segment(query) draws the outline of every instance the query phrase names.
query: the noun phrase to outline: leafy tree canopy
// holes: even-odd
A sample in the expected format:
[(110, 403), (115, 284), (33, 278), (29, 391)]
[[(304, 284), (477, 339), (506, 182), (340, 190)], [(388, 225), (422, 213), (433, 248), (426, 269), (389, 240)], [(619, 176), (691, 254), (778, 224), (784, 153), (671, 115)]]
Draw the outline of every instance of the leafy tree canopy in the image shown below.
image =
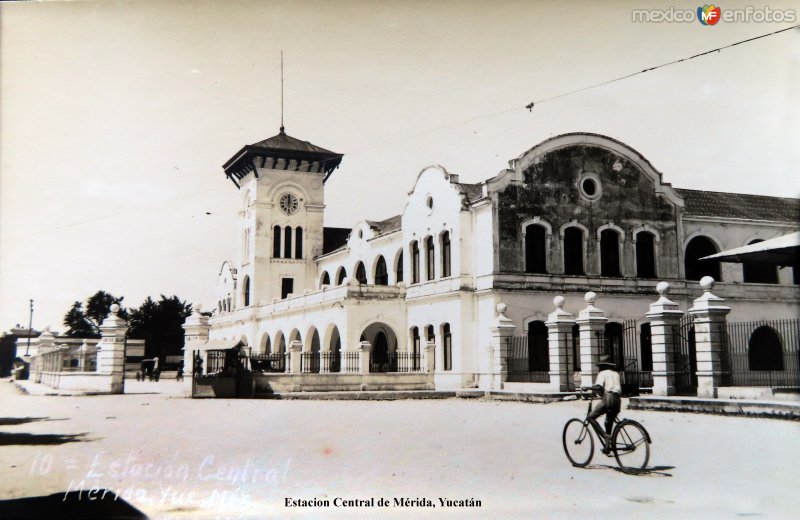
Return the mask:
[(118, 316), (126, 320), (129, 312), (120, 304), (125, 297), (116, 297), (109, 293), (100, 290), (88, 298), (84, 307), (83, 303), (76, 301), (65, 315), (63, 323), (67, 328), (66, 336), (82, 338), (100, 338), (100, 326), (109, 313), (111, 305), (115, 303), (120, 305), (121, 309)]
[(157, 302), (148, 297), (139, 308), (131, 309), (130, 314), (128, 336), (133, 339), (145, 339), (145, 357), (158, 357), (163, 360), (166, 355), (179, 355), (184, 345), (184, 332), (182, 326), (185, 320), (192, 313), (192, 306), (181, 300), (176, 296), (167, 297), (162, 294)]

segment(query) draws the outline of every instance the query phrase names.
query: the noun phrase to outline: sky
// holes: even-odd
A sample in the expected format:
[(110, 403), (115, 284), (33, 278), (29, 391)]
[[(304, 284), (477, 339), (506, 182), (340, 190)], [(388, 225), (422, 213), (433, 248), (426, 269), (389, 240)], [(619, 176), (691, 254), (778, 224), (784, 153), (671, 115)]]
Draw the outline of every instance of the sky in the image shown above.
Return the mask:
[[(284, 51), (286, 133), (345, 155), (341, 166), (327, 182), (325, 225), (349, 227), (363, 219), (377, 220), (400, 213), (418, 172), (430, 164), (440, 164), (469, 183), (492, 177), (541, 140), (567, 132), (595, 132), (618, 139), (642, 153), (675, 187), (800, 197), (800, 30), (796, 29), (524, 109), (527, 104), (800, 23), (752, 22), (634, 23), (632, 9), (665, 9), (658, 2), (362, 1), (162, 1), (4, 2), (0, 7), (0, 331), (29, 321), (29, 299), (34, 299), (33, 328), (63, 330), (62, 318), (73, 302), (102, 289), (125, 298), (123, 304), (136, 307), (148, 296), (173, 295), (211, 308), (221, 262), (234, 257), (239, 239), (235, 215), (241, 197), (220, 166), (243, 146), (277, 134), (280, 123), (280, 51)], [(800, 3), (768, 2), (771, 9), (793, 9), (800, 20)], [(763, 4), (724, 2), (723, 10)], [(695, 11), (698, 4), (675, 1), (673, 7)]]

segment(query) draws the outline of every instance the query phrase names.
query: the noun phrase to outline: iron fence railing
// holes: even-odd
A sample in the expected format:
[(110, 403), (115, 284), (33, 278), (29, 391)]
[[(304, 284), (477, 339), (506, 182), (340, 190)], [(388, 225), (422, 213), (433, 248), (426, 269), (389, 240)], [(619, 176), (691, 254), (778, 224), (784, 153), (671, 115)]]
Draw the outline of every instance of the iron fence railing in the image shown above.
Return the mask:
[(515, 336), (506, 339), (508, 382), (541, 382), (545, 383), (550, 381), (549, 353), (547, 341), (537, 341), (531, 342), (527, 336)]
[(342, 364), (344, 369), (343, 371), (347, 373), (355, 373), (360, 371), (360, 352), (356, 351), (345, 351), (341, 353)]
[(250, 361), (254, 371), (273, 373), (281, 373), (286, 372), (287, 360), (287, 353), (282, 353), (259, 354), (251, 355)]
[(742, 322), (727, 322), (726, 330), (727, 334), (719, 334), (726, 342), (722, 363), (724, 373), (723, 384), (731, 386), (768, 387), (779, 388), (800, 388), (800, 319), (785, 319)]
[(301, 372), (306, 373), (320, 373), (320, 357), (319, 352), (301, 352)]

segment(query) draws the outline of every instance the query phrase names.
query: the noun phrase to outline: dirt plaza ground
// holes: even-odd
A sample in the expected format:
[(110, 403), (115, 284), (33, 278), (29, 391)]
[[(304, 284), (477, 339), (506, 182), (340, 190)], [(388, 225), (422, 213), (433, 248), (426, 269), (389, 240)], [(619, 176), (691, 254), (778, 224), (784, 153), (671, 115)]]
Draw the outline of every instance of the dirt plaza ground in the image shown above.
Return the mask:
[[(654, 439), (648, 475), (628, 476), (615, 469), (615, 462), (596, 451), (592, 467), (582, 470), (568, 465), (561, 446), (561, 430), (568, 417), (583, 415), (586, 404), (577, 401), (546, 404), (455, 399), (437, 400), (365, 401), (192, 400), (176, 395), (176, 382), (126, 383), (131, 394), (112, 396), (25, 396), (7, 379), (0, 383), (0, 501), (71, 492), (70, 499), (95, 500), (102, 488), (152, 518), (706, 518), (761, 516), (767, 518), (795, 518), (800, 504), (798, 468), (800, 464), (800, 423), (781, 420), (622, 410), (624, 415), (644, 423)], [(318, 507), (287, 506), (287, 500), (317, 501)], [(343, 500), (362, 501), (362, 507), (337, 507)], [(455, 501), (453, 507), (441, 507), (439, 498)]]

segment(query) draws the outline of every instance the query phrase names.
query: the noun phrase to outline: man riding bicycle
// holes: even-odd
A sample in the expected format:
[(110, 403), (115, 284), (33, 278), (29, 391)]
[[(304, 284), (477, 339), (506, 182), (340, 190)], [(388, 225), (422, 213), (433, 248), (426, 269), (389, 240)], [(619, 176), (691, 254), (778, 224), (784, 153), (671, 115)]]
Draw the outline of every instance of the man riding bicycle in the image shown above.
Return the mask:
[[(608, 356), (603, 356), (596, 365), (601, 369), (598, 375), (594, 387), (582, 387), (583, 391), (593, 390), (603, 397), (598, 403), (589, 415), (589, 418), (596, 419), (605, 413), (606, 415), (605, 424), (606, 442), (610, 437), (615, 419), (620, 412), (621, 404), (621, 385), (619, 373), (615, 370), (616, 366)], [(608, 453), (608, 442), (603, 452)]]

